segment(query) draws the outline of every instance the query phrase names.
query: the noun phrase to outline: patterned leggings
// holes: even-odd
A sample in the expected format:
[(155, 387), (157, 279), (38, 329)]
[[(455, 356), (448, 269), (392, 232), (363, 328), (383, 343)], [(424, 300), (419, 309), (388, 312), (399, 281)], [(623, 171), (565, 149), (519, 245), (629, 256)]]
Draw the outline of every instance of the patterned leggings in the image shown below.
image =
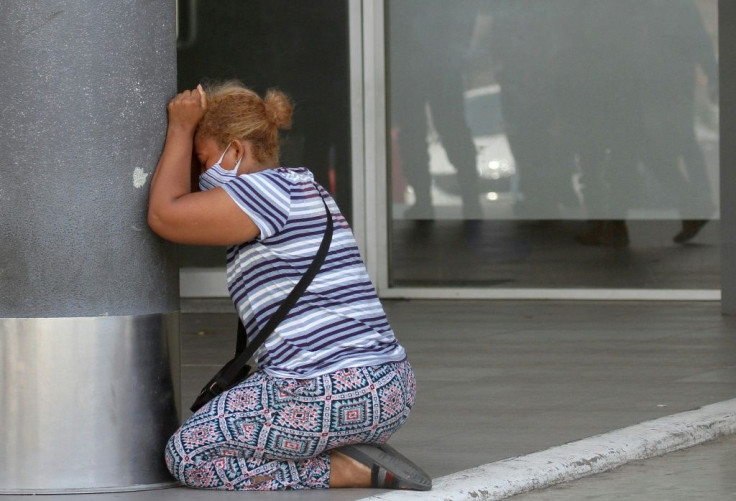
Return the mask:
[(410, 364), (405, 361), (376, 366), (345, 369), (311, 379), (276, 378), (259, 371), (237, 386), (216, 397), (186, 421), (169, 440), (165, 453), (167, 467), (174, 477), (187, 486), (199, 488), (235, 490), (271, 490), (329, 488), (331, 448), (358, 443), (384, 443), (406, 420), (414, 401), (416, 383)]

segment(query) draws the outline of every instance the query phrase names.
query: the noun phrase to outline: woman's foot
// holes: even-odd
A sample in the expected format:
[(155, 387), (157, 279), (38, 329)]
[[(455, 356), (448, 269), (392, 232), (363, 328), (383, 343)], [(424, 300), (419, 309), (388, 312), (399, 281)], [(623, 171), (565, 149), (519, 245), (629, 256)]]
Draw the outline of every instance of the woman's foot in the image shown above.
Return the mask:
[[(331, 474), (331, 487), (369, 487), (388, 489), (405, 489), (426, 491), (431, 489), (432, 480), (422, 469), (391, 447), (385, 444), (379, 444), (373, 445), (362, 444), (337, 448), (332, 453), (333, 466)], [(359, 485), (334, 485), (346, 482), (349, 471), (352, 479)]]
[(371, 487), (371, 470), (365, 465), (352, 458), (333, 450), (330, 454), (330, 488), (367, 488)]

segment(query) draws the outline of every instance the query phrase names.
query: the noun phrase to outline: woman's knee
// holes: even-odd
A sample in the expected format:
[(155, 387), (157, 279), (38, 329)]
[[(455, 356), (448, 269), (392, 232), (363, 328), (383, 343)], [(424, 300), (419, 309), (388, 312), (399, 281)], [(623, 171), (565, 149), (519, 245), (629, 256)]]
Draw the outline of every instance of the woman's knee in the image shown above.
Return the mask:
[(181, 444), (181, 428), (168, 440), (164, 453), (166, 466), (171, 475), (178, 481), (187, 486), (192, 487), (200, 487), (201, 482), (197, 475), (192, 475), (191, 471), (196, 465), (193, 457), (183, 451), (177, 449), (177, 443)]
[(178, 481), (185, 486), (193, 488), (218, 488), (213, 482), (216, 478), (211, 462), (207, 461), (195, 462), (191, 456), (178, 454), (173, 445), (174, 440), (170, 440), (165, 450), (165, 459), (167, 467), (171, 475)]
[(175, 434), (167, 442), (164, 453), (165, 463), (170, 474), (177, 480), (181, 482), (180, 473), (183, 460), (183, 457), (177, 453), (175, 446)]

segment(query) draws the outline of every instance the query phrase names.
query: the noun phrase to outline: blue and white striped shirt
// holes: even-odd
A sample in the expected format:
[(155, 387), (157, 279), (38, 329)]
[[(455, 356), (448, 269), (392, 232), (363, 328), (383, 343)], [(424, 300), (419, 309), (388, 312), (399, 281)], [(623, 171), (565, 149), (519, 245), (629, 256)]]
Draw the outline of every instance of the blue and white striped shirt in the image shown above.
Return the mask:
[(326, 220), (322, 196), (326, 200), (334, 220), (334, 232), (329, 252), (319, 272), (300, 299), (255, 355), (258, 366), (268, 374), (279, 377), (310, 378), (345, 368), (373, 365), (404, 360), (406, 356), (403, 348), (397, 341), (366, 271), (350, 228), (334, 201), (324, 189), (316, 183), (311, 172), (305, 168), (276, 168), (239, 176), (221, 186), (258, 227), (261, 233), (253, 241), (229, 247), (227, 254), (227, 280), (230, 294), (247, 331), (249, 342), (266, 323), (303, 275), (315, 256), (324, 235)]

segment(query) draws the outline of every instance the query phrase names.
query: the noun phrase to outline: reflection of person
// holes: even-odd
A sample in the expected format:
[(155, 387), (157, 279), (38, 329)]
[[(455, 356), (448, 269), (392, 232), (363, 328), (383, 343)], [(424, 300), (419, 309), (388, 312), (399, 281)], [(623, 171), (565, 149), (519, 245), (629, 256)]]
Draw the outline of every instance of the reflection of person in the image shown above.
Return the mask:
[(572, 154), (557, 137), (557, 110), (554, 79), (556, 75), (557, 32), (555, 24), (560, 2), (540, 2), (536, 0), (515, 0), (511, 2), (502, 0), (486, 5), (486, 12), (492, 19), (488, 38), (495, 76), (500, 85), (505, 129), (507, 138), (520, 174), (520, 188), (524, 199), (514, 207), (515, 216), (525, 218), (559, 218), (560, 205), (573, 206), (577, 204), (572, 182), (574, 164)]
[[(715, 211), (704, 155), (695, 136), (695, 104), (696, 70), (699, 65), (708, 80), (711, 98), (717, 99), (718, 70), (712, 42), (703, 24), (700, 14), (691, 0), (645, 0), (643, 16), (646, 31), (645, 66), (648, 70), (643, 81), (643, 97), (642, 101), (646, 140), (644, 163), (668, 189), (683, 217), (681, 232), (674, 237), (675, 242), (684, 243), (695, 237)], [(683, 159), (687, 178), (677, 164)]]
[(632, 198), (632, 186), (636, 186), (637, 165), (640, 158), (640, 144), (643, 135), (640, 112), (641, 92), (640, 80), (645, 70), (641, 67), (642, 29), (639, 0), (596, 1), (568, 0), (559, 19), (560, 46), (557, 62), (556, 94), (560, 119), (569, 148), (577, 155), (581, 173), (582, 192), (587, 213), (591, 220), (590, 227), (576, 238), (579, 242), (588, 245), (627, 246), (629, 241), (625, 220), (628, 210), (635, 202)]
[[(158, 235), (179, 243), (228, 245), (228, 288), (247, 332), (259, 330), (307, 269), (319, 245), (325, 225), (325, 200), (333, 215), (335, 228), (328, 256), (311, 285), (265, 344), (256, 352), (257, 372), (199, 409), (170, 439), (164, 457), (173, 476), (188, 486), (213, 489), (268, 490), (343, 487), (430, 488), (431, 480), (418, 468), (384, 443), (404, 423), (414, 402), (415, 379), (403, 348), (396, 340), (366, 272), (350, 229), (334, 202), (306, 168), (289, 169), (278, 167), (278, 129), (291, 124), (291, 105), (284, 94), (270, 90), (264, 99), (238, 84), (227, 83), (205, 92), (201, 87), (181, 93), (169, 103), (169, 123), (165, 146), (152, 181), (148, 221)], [(200, 192), (190, 193), (190, 160), (194, 151), (201, 167)]]
[(433, 219), (425, 106), (429, 105), (432, 121), (450, 162), (456, 170), (463, 203), (464, 219), (479, 219), (482, 215), (479, 200), (475, 145), (465, 119), (464, 94), (462, 71), (474, 21), (474, 12), (466, 12), (465, 2), (449, 2), (442, 0), (404, 0), (390, 3), (389, 34), (391, 50), (389, 79), (391, 92), (390, 97), (391, 120), (398, 129), (399, 144), (403, 173), (414, 191), (416, 202), (407, 212), (407, 217), (415, 219)]
[[(629, 241), (625, 218), (629, 208), (637, 205), (636, 195), (640, 181), (637, 166), (641, 162), (673, 200), (683, 219), (682, 230), (673, 240), (682, 244), (695, 236), (715, 210), (707, 177), (705, 161), (694, 134), (695, 69), (700, 65), (712, 85), (717, 81), (717, 67), (712, 45), (696, 9), (690, 0), (622, 0), (615, 2), (589, 2), (582, 0), (570, 0), (563, 40), (558, 64), (559, 102), (568, 112), (564, 116), (570, 131), (567, 135), (574, 144), (582, 174), (582, 185), (586, 208), (593, 220), (589, 229), (578, 236), (578, 242), (588, 245), (626, 246)], [(687, 176), (682, 173), (677, 163), (684, 160)]]

